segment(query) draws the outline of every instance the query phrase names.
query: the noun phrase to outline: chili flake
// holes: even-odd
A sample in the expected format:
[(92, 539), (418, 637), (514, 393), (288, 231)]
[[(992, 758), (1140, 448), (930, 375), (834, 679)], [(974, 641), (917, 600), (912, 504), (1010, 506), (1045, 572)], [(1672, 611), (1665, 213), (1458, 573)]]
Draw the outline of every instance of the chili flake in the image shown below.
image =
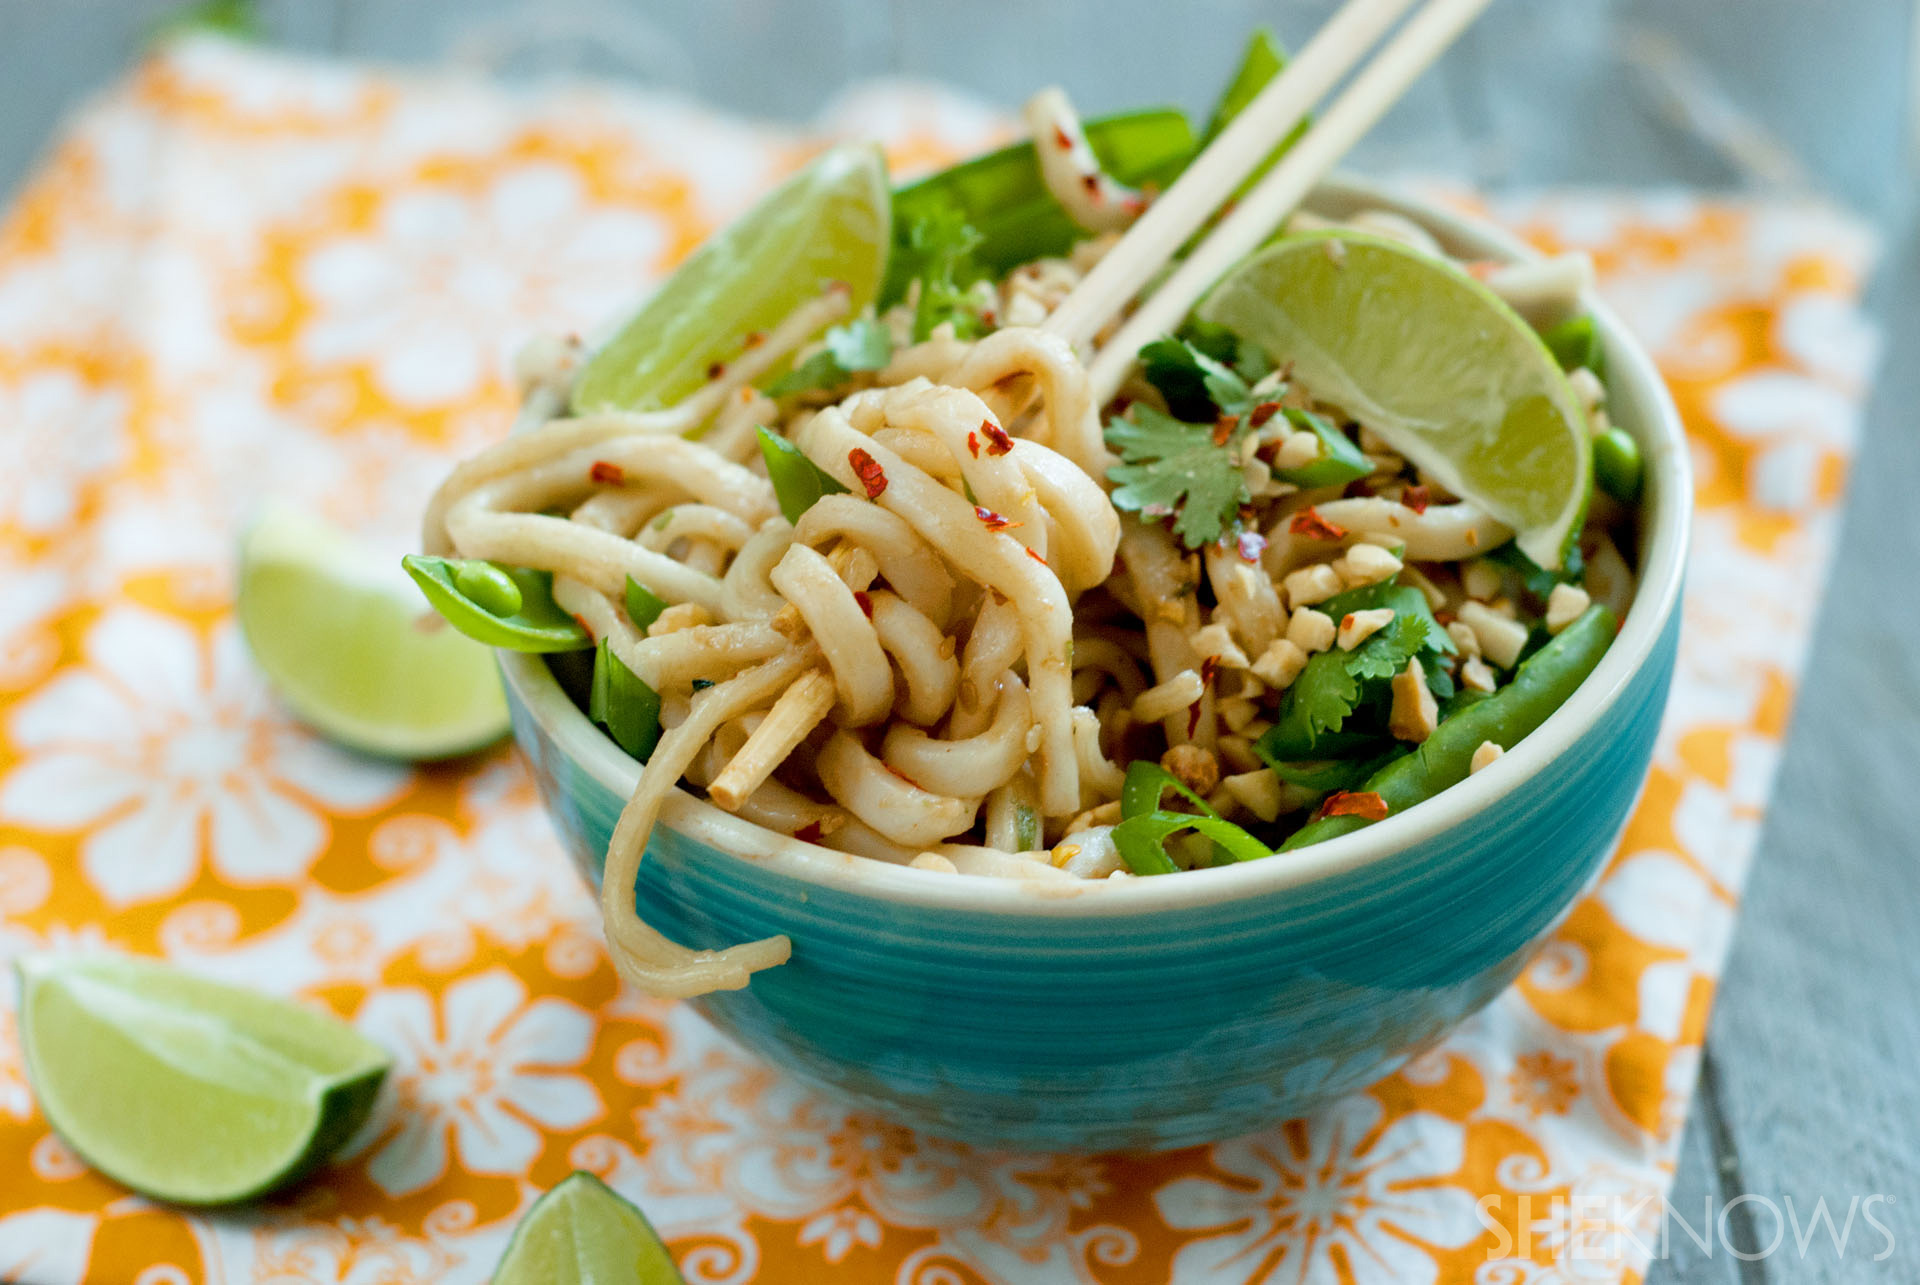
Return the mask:
[(855, 590), (853, 594), (855, 601), (868, 619), (873, 619), (874, 610), (871, 597), (866, 591)]
[(1215, 446), (1225, 446), (1238, 425), (1239, 419), (1237, 415), (1222, 413), (1217, 418), (1212, 431), (1212, 441)]
[(1328, 541), (1342, 539), (1347, 533), (1345, 529), (1321, 516), (1316, 507), (1311, 507), (1293, 516), (1289, 524), (1289, 533), (1316, 540)]
[(1082, 176), (1082, 184), (1090, 194), (1097, 198), (1102, 196), (1101, 186), (1098, 177), (1092, 174)]
[(1047, 560), (1030, 547), (1026, 547), (1025, 551), (1028, 556), (1043, 566), (1049, 566)]
[(803, 842), (818, 843), (823, 836), (822, 824), (818, 819), (808, 823), (792, 834), (794, 838)]
[(914, 779), (891, 764), (881, 760), (881, 764), (889, 773), (917, 789), (923, 788)]
[(848, 456), (849, 463), (861, 482), (867, 496), (871, 500), (876, 500), (886, 491), (888, 480), (880, 464), (864, 449), (856, 447), (850, 450)]
[(725, 363), (713, 362), (707, 369), (706, 374), (709, 381), (717, 380), (725, 374), (726, 368)]
[(766, 339), (764, 332), (756, 330), (748, 333), (744, 339), (744, 347), (750, 350), (759, 347)]
[(1249, 412), (1248, 421), (1250, 427), (1256, 429), (1261, 427), (1277, 413), (1282, 409), (1281, 403), (1277, 401), (1265, 401), (1256, 406)]
[(974, 511), (977, 518), (992, 532), (1001, 532), (1022, 527), (1023, 523), (1011, 521), (990, 509), (976, 505)]
[(1385, 819), (1389, 813), (1388, 805), (1379, 793), (1368, 791), (1336, 791), (1327, 797), (1320, 810), (1320, 817), (1355, 816), (1374, 821)]
[(594, 461), (589, 471), (590, 480), (596, 484), (613, 485), (617, 486), (624, 484), (624, 470), (617, 464), (607, 461)]
[(1200, 675), (1204, 687), (1211, 687), (1214, 683), (1220, 664), (1220, 656), (1216, 654), (1208, 656), (1203, 660)]
[(989, 443), (987, 450), (989, 455), (998, 456), (1008, 454), (1013, 448), (1014, 442), (1005, 429), (989, 420), (983, 420), (980, 431), (987, 439)]
[(1073, 146), (1072, 140), (1063, 128), (1057, 125), (1053, 129), (1053, 138), (1056, 146), (1062, 150), (1070, 150)]
[(967, 443), (970, 454), (977, 459), (979, 456), (979, 443), (978, 434), (970, 431), (967, 438)]
[(1196, 733), (1201, 714), (1201, 700), (1197, 699), (1188, 706), (1187, 729), (1187, 736), (1191, 739)]
[(1417, 514), (1423, 514), (1432, 502), (1429, 488), (1424, 484), (1414, 484), (1406, 487), (1403, 491), (1399, 502)]

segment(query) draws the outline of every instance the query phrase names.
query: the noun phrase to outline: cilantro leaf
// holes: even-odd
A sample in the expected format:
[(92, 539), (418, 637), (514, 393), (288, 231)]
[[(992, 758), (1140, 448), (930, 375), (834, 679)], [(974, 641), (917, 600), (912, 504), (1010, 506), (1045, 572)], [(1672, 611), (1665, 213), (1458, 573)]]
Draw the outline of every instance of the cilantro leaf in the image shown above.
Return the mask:
[(1167, 336), (1147, 344), (1138, 353), (1145, 377), (1161, 392), (1174, 416), (1194, 423), (1213, 419), (1217, 414), (1244, 415), (1258, 403), (1250, 388), (1272, 369), (1261, 350), (1243, 344), (1226, 328), (1210, 323), (1196, 323), (1185, 328), (1179, 336)]
[(958, 338), (971, 338), (983, 333), (987, 328), (971, 298), (968, 287), (988, 274), (972, 257), (983, 239), (958, 206), (949, 202), (933, 206), (915, 218), (902, 250), (907, 262), (907, 277), (920, 283), (913, 330), (915, 342), (924, 341), (941, 322), (952, 322)]
[(1214, 443), (1214, 426), (1185, 423), (1144, 404), (1135, 404), (1125, 417), (1110, 422), (1105, 439), (1124, 461), (1109, 468), (1107, 478), (1117, 486), (1111, 497), (1116, 507), (1140, 513), (1143, 518), (1175, 517), (1173, 528), (1188, 549), (1197, 549), (1220, 538), (1241, 505), (1251, 500), (1232, 437), (1224, 444)]
[(824, 347), (766, 388), (768, 396), (779, 397), (819, 388), (831, 388), (846, 382), (854, 372), (879, 369), (887, 364), (892, 354), (892, 339), (888, 328), (877, 320), (860, 319), (828, 329), (824, 337)]

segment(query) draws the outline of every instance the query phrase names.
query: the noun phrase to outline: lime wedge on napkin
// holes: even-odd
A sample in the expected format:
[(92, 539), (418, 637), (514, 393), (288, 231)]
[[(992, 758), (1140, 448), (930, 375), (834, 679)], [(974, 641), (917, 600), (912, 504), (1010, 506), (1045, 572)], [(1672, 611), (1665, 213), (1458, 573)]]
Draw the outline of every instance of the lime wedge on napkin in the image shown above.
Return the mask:
[(453, 629), (432, 612), (416, 588), (385, 559), (317, 518), (286, 507), (268, 509), (242, 537), (237, 615), (256, 662), (294, 713), (331, 739), (356, 750), (403, 759), (444, 758), (488, 745), (508, 731), (509, 717), (490, 649)]
[(683, 1285), (673, 1259), (639, 1210), (590, 1173), (576, 1171), (542, 1196), (523, 1217), (493, 1275), (493, 1285)]
[(1591, 492), (1591, 452), (1584, 415), (1566, 378), (1545, 343), (1516, 312), (1458, 268), (1394, 242), (1341, 231), (1284, 238), (1252, 256), (1217, 284), (1196, 312), (1257, 344), (1278, 364), (1291, 363), (1295, 378), (1315, 397), (1344, 409), (1445, 487), (1515, 529), (1520, 549), (1542, 567), (1558, 568), (1577, 533)]
[(712, 364), (729, 362), (743, 350), (749, 333), (766, 331), (836, 280), (848, 284), (854, 312), (873, 301), (885, 271), (891, 232), (889, 187), (884, 159), (874, 146), (845, 144), (825, 152), (700, 246), (648, 300), (622, 330), (589, 360), (575, 383), (571, 403), (580, 414), (609, 409), (648, 410), (673, 404), (700, 388)]
[(384, 1052), (344, 1023), (306, 1007), (195, 977), (157, 964), (119, 956), (25, 956), (16, 963), (21, 986), (20, 1031), (28, 1077), (41, 1110), (62, 1138), (92, 1166), (124, 1185), (155, 1199), (190, 1205), (224, 1204), (253, 1198), (289, 1183), (321, 1162), (364, 1123), (389, 1064)]

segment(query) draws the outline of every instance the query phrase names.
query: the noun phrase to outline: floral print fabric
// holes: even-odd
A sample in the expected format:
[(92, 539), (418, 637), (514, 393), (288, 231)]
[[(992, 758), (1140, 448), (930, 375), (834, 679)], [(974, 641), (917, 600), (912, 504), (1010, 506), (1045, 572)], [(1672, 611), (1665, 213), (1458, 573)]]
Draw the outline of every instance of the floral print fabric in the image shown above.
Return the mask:
[[(1493, 213), (1543, 246), (1592, 252), (1609, 296), (1655, 350), (1693, 433), (1700, 510), (1680, 675), (1646, 796), (1618, 854), (1517, 985), (1438, 1049), (1314, 1118), (1159, 1157), (990, 1155), (914, 1134), (816, 1095), (728, 1046), (687, 1009), (622, 991), (600, 947), (597, 920), (510, 750), (414, 769), (360, 759), (315, 739), (275, 705), (249, 664), (230, 615), (234, 535), (269, 493), (405, 550), (423, 500), (448, 463), (502, 432), (512, 409), (506, 359), (533, 332), (599, 327), (821, 140), (737, 123), (674, 100), (586, 87), (515, 93), (469, 81), (302, 62), (204, 40), (164, 51), (73, 122), (0, 229), (0, 954), (120, 948), (307, 1000), (354, 1022), (397, 1060), (386, 1099), (362, 1136), (314, 1183), (247, 1211), (195, 1215), (149, 1205), (89, 1171), (51, 1133), (26, 1092), (9, 989), (0, 1007), (0, 1278), (44, 1285), (78, 1282), (481, 1282), (530, 1201), (575, 1167), (593, 1170), (644, 1207), (694, 1282), (1531, 1282), (1618, 1281), (1644, 1269), (1635, 1216), (1669, 1182), (1713, 992), (1811, 624), (1875, 343), (1855, 304), (1873, 249), (1855, 224), (1818, 208), (1665, 195), (1567, 194), (1503, 203)], [(847, 97), (821, 132), (879, 136), (900, 166), (936, 164), (1000, 138), (999, 118), (938, 92), (887, 87)]]

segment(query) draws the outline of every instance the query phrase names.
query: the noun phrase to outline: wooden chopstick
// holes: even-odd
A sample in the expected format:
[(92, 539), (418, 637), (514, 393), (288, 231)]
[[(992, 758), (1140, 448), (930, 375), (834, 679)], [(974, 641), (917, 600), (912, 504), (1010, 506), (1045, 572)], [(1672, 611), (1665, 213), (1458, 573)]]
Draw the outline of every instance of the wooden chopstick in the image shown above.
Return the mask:
[[(1101, 348), (1088, 369), (1095, 403), (1103, 405), (1116, 393), (1144, 344), (1176, 328), (1204, 293), (1230, 267), (1257, 247), (1480, 13), (1491, 0), (1433, 0), (1416, 13), (1266, 176), (1252, 189)], [(1261, 120), (1262, 136), (1244, 143), (1254, 160), (1239, 172), (1242, 177), (1293, 127), (1291, 122), (1276, 129), (1274, 119)], [(1143, 281), (1172, 255), (1171, 246), (1149, 263)], [(1125, 240), (1106, 256), (1110, 259), (1124, 248)], [(1229, 129), (1207, 152), (1227, 140)]]
[(1047, 318), (1044, 327), (1077, 347), (1086, 346), (1232, 194), (1277, 145), (1363, 57), (1415, 0), (1349, 0), (1287, 65), (1190, 164), (1175, 183), (1153, 203), (1123, 237)]

